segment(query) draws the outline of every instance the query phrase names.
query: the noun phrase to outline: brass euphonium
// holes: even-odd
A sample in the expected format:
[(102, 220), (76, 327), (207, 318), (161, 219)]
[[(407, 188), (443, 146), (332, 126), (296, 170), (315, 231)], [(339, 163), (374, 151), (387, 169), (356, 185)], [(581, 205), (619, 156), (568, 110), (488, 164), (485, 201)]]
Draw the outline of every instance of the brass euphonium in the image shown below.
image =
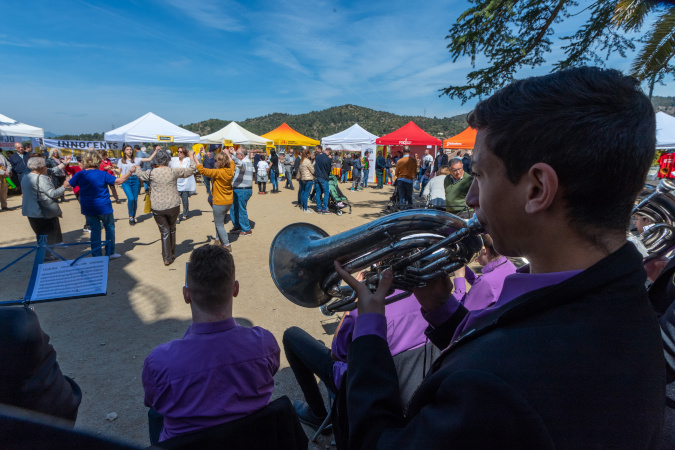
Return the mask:
[(670, 254), (675, 246), (675, 180), (663, 178), (655, 188), (649, 185), (645, 186), (645, 192), (652, 191), (648, 194), (640, 197), (631, 213), (646, 217), (653, 225), (637, 236), (645, 247), (649, 254), (645, 260), (649, 260)]
[(426, 209), (402, 211), (392, 214), (331, 237), (317, 226), (306, 223), (297, 223), (286, 226), (275, 237), (271, 245), (269, 261), (272, 278), (283, 295), (295, 304), (306, 307), (321, 307), (321, 311), (327, 315), (354, 308), (355, 293), (348, 286), (340, 287), (341, 279), (334, 269), (333, 260), (338, 260), (349, 273), (366, 270), (364, 281), (372, 291), (376, 289), (383, 269), (392, 268), (394, 276), (393, 288), (405, 291), (405, 293), (387, 298), (387, 304), (408, 296), (414, 287), (421, 286), (428, 281), (458, 269), (475, 258), (483, 245), (480, 235), (484, 230), (475, 216), (468, 221), (442, 211)]

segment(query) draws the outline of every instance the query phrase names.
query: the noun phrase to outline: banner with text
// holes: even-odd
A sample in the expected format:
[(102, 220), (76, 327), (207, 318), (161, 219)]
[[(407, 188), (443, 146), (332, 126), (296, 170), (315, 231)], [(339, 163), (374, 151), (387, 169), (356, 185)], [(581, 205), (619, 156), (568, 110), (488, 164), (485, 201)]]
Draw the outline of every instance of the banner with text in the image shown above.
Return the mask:
[(4, 136), (0, 136), (0, 150), (3, 151), (10, 150), (14, 150), (14, 144), (18, 142), (18, 143), (22, 143), (21, 137), (15, 136), (6, 136), (2, 135)]
[(57, 139), (44, 139), (44, 145), (51, 148), (57, 148), (76, 149), (85, 150), (92, 146), (96, 150), (122, 150), (124, 144), (120, 142), (92, 141), (81, 141)]

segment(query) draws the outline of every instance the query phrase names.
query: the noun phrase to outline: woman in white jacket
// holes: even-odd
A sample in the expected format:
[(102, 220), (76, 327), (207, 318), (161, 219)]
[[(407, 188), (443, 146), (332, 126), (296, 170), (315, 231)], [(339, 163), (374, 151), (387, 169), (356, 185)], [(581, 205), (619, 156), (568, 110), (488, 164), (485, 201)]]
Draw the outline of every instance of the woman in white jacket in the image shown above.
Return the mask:
[(431, 204), (435, 207), (441, 208), (445, 211), (446, 203), (446, 198), (445, 193), (444, 180), (450, 173), (449, 167), (443, 165), (425, 187), (422, 195), (429, 200)]
[[(177, 181), (177, 187), (179, 195), (181, 199), (182, 207), (182, 213), (177, 220), (176, 223), (187, 220), (189, 209), (189, 195), (196, 193), (196, 183), (194, 175), (184, 178), (179, 178)], [(173, 157), (169, 165), (170, 168), (184, 168), (182, 169), (190, 168), (192, 163), (188, 156), (188, 152), (185, 147), (179, 147), (177, 151), (179, 157)]]

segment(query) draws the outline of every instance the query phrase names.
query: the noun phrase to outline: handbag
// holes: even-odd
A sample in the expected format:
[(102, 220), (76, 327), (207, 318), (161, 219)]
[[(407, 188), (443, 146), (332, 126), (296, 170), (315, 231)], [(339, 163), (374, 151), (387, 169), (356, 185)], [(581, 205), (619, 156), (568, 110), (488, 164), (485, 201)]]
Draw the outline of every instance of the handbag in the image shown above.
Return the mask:
[(61, 210), (58, 204), (52, 200), (41, 200), (40, 197), (41, 190), (40, 189), (40, 175), (38, 175), (37, 182), (37, 201), (41, 211), (43, 217), (47, 219), (51, 219), (56, 217), (60, 217), (62, 214)]
[(152, 169), (151, 167), (150, 172), (148, 175), (148, 179), (147, 183), (148, 187), (146, 190), (146, 192), (144, 200), (144, 213), (148, 214), (152, 212), (151, 205), (151, 185), (150, 176), (152, 172), (153, 168)]
[(151, 197), (149, 193), (147, 193), (145, 194), (144, 203), (144, 213), (148, 214), (151, 213)]

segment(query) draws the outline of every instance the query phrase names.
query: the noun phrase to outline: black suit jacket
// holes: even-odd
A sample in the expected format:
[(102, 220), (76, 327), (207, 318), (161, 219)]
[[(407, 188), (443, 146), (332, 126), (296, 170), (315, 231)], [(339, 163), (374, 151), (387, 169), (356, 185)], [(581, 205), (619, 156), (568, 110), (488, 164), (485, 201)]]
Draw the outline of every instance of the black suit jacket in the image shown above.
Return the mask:
[[(665, 382), (662, 344), (655, 316), (649, 305), (643, 285), (646, 277), (639, 254), (631, 244), (627, 244), (592, 267), (560, 284), (527, 293), (499, 308), (462, 334), (436, 361), (433, 371), (418, 388), (405, 417), (399, 399), (395, 368), (384, 340), (374, 335), (359, 336), (351, 345), (348, 357), (347, 397), (350, 433), (349, 442), (352, 449), (400, 448), (649, 448), (657, 445), (663, 420)], [(441, 327), (429, 331), (428, 336), (441, 347), (448, 343), (466, 310), (461, 309)]]
[(71, 379), (63, 375), (56, 360), (56, 353), (49, 343), (49, 336), (41, 329), (36, 313), (26, 307), (0, 307), (0, 403), (3, 403), (75, 421), (82, 394), (78, 385)]
[(12, 171), (16, 173), (20, 180), (23, 175), (23, 173), (28, 171), (27, 164), (29, 157), (30, 159), (30, 154), (26, 153), (22, 155), (15, 151), (9, 159), (9, 161), (12, 166)]

